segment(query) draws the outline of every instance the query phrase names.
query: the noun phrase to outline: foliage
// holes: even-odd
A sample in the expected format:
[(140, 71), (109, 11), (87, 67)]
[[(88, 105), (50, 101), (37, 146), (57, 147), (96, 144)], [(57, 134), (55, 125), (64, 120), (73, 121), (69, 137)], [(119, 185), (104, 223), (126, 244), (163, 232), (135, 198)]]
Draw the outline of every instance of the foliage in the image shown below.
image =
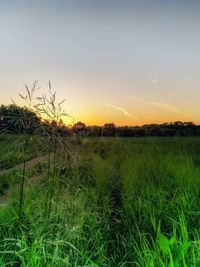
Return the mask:
[[(48, 181), (48, 160), (39, 167), (26, 172), (24, 207), (24, 220), (19, 223), (16, 205), (16, 198), (18, 191), (14, 174), (10, 174), (7, 183), (10, 188), (10, 204), (5, 208), (0, 208), (0, 260), (1, 266), (68, 266), (72, 267), (85, 266), (108, 267), (112, 266), (171, 267), (198, 267), (200, 263), (200, 216), (199, 209), (200, 179), (200, 138), (152, 138), (102, 138), (84, 139), (82, 143), (78, 145), (74, 143), (70, 150), (61, 149), (57, 150), (53, 181), (53, 193), (50, 200), (46, 199), (52, 184)], [(46, 210), (47, 200), (51, 202), (51, 208), (47, 215)], [(36, 184), (31, 177), (39, 176), (39, 180)], [(73, 137), (64, 137), (68, 140)], [(54, 163), (50, 161), (51, 168)]]
[[(49, 82), (49, 95), (34, 97), (34, 93), (37, 88), (37, 82), (34, 82), (32, 88), (26, 87), (26, 95), (19, 95), (25, 102), (25, 107), (19, 107), (12, 105), (8, 107), (2, 106), (0, 110), (1, 114), (3, 132), (9, 132), (13, 135), (0, 135), (0, 147), (5, 155), (0, 155), (0, 194), (8, 195), (10, 202), (0, 208), (0, 266), (23, 266), (38, 267), (42, 266), (95, 267), (122, 267), (126, 266), (157, 267), (200, 267), (200, 214), (199, 210), (200, 180), (200, 141), (199, 137), (181, 138), (180, 135), (199, 135), (199, 126), (189, 123), (178, 122), (169, 124), (157, 125), (145, 125), (141, 127), (117, 127), (112, 123), (106, 124), (102, 127), (88, 127), (83, 123), (79, 122), (70, 129), (65, 127), (61, 117), (68, 116), (61, 108), (63, 101), (56, 103), (56, 93), (52, 91)], [(28, 167), (28, 160), (33, 157), (39, 157), (39, 164)], [(21, 162), (21, 171), (14, 167), (7, 171), (3, 170), (12, 166)], [(129, 136), (146, 136), (146, 138), (117, 138), (122, 135)], [(176, 135), (172, 138), (150, 138), (157, 135), (161, 136)], [(90, 135), (101, 136), (101, 138), (85, 138)], [(115, 138), (104, 138), (105, 135), (110, 137), (115, 136)], [(10, 149), (11, 153), (4, 153)], [(7, 143), (13, 143), (12, 147)]]
[(0, 108), (0, 119), (1, 117), (0, 124), (0, 132), (7, 133), (23, 134), (26, 132), (29, 134), (33, 134), (35, 129), (36, 129), (40, 122), (40, 119), (35, 112), (33, 112), (30, 108), (26, 107), (20, 107), (15, 104), (14, 104), (6, 106), (1, 104)]

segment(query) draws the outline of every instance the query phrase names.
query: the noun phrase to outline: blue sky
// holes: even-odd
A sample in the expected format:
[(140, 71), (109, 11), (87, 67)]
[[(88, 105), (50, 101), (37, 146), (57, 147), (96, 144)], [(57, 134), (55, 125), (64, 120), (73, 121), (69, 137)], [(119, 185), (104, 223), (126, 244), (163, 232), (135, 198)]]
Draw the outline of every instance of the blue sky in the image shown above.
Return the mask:
[(67, 1), (0, 1), (0, 81), (1, 103), (10, 103), (10, 98), (18, 99), (17, 92), (23, 92), (25, 82), (29, 84), (37, 78), (45, 91), (50, 79), (60, 99), (66, 98), (65, 109), (73, 115), (76, 121), (82, 120), (89, 124), (101, 124), (112, 121), (119, 125), (126, 124), (141, 124), (151, 122), (182, 120), (200, 122), (199, 102), (200, 96), (200, 36), (199, 32), (200, 24), (200, 1), (163, 1), (128, 1), (124, 0), (100, 1), (79, 0)]

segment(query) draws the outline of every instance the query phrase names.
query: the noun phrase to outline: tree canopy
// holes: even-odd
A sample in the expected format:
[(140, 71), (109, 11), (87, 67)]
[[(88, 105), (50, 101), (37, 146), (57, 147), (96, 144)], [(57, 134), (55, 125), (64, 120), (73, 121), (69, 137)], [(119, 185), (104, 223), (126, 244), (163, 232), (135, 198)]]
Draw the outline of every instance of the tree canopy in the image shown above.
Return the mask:
[(0, 108), (0, 132), (13, 133), (15, 133), (20, 134), (25, 132), (29, 134), (33, 134), (35, 130), (40, 123), (40, 119), (36, 113), (30, 109), (26, 107), (21, 107), (14, 104), (6, 106), (7, 105), (1, 105)]

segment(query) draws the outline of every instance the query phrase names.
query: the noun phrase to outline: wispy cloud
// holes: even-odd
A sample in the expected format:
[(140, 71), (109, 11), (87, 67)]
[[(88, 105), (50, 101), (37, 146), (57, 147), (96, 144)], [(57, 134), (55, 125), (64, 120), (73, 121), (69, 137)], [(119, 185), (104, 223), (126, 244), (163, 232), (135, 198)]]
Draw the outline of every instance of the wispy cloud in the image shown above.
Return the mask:
[(131, 114), (124, 108), (114, 105), (110, 104), (106, 104), (106, 106), (114, 109), (123, 113), (125, 116), (135, 120), (138, 121), (139, 119)]
[(143, 104), (145, 104), (155, 106), (166, 110), (174, 113), (178, 113), (179, 112), (178, 108), (173, 105), (174, 104), (169, 103), (157, 102), (149, 101), (145, 99), (141, 98), (133, 97), (131, 98), (134, 99)]

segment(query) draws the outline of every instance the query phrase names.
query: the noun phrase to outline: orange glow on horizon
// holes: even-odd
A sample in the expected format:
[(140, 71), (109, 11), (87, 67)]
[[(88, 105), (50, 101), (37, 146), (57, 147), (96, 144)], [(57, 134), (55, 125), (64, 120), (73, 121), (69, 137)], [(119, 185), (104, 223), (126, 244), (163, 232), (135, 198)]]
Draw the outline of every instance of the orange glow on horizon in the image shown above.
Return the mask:
[[(125, 103), (120, 106), (96, 102), (92, 103), (88, 102), (82, 102), (78, 99), (76, 102), (73, 98), (74, 101), (70, 103), (70, 107), (66, 101), (63, 105), (63, 109), (71, 116), (69, 117), (62, 117), (62, 121), (63, 121), (65, 125), (70, 126), (79, 121), (84, 123), (89, 126), (102, 126), (106, 123), (113, 123), (117, 126), (141, 126), (145, 124), (157, 124), (168, 123), (178, 121), (187, 122), (191, 121), (199, 125), (200, 121), (198, 115), (194, 110), (187, 110), (187, 112), (177, 112), (173, 110), (167, 110), (170, 108), (164, 103), (152, 102), (148, 103), (144, 101), (141, 104), (141, 99), (132, 106), (126, 107)], [(17, 98), (16, 104), (22, 106), (26, 105), (24, 101), (18, 97)], [(4, 103), (5, 105), (13, 103), (10, 101)], [(44, 114), (43, 119), (46, 119)]]

